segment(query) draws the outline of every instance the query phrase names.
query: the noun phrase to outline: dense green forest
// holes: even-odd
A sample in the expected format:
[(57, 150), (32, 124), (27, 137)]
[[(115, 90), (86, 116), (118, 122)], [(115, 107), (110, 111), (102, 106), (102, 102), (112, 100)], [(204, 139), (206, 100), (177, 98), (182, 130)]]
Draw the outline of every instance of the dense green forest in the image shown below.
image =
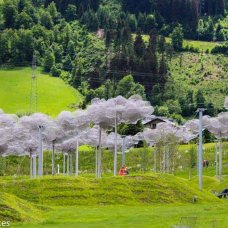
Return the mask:
[[(227, 80), (228, 30), (228, 0), (142, 0), (138, 1), (124, 0), (30, 0), (4, 0), (0, 5), (0, 64), (2, 68), (32, 65), (32, 61), (55, 77), (59, 77), (80, 91), (85, 98), (81, 106), (85, 107), (94, 97), (109, 98), (118, 95), (128, 97), (135, 93), (139, 94), (150, 101), (155, 107), (155, 113), (159, 115), (165, 115), (175, 118), (180, 122), (193, 115), (197, 107), (203, 106), (207, 108), (207, 113), (213, 115), (222, 110), (222, 106), (216, 99), (212, 100), (203, 88), (207, 86), (208, 73), (203, 58), (198, 59), (199, 71), (186, 72), (186, 67), (190, 66), (190, 62), (186, 61), (187, 66), (182, 64), (182, 56), (192, 59), (191, 53), (199, 57), (203, 54), (208, 55), (220, 55), (220, 63), (218, 76), (215, 80)], [(198, 47), (183, 44), (184, 39), (218, 42), (212, 50), (203, 51)], [(178, 78), (195, 72), (197, 78), (184, 78), (183, 85), (189, 82), (188, 86), (184, 86), (182, 92), (178, 94)], [(223, 82), (220, 88), (216, 87), (211, 93), (228, 94), (228, 86)], [(143, 38), (146, 33), (149, 37), (148, 42)], [(216, 62), (215, 58), (211, 57), (211, 61)], [(196, 86), (201, 82), (202, 86)]]

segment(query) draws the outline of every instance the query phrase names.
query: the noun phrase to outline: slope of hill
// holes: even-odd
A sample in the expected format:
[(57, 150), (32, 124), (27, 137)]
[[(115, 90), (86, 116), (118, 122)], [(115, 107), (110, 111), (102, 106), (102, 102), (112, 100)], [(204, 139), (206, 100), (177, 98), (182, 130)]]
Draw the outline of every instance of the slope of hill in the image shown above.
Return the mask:
[[(16, 68), (12, 70), (0, 70), (0, 108), (9, 113), (15, 113), (24, 114), (30, 112), (30, 106), (31, 76), (32, 72), (30, 68)], [(37, 71), (38, 81), (38, 111), (51, 115), (56, 115), (63, 110), (67, 110), (71, 109), (76, 106), (82, 101), (82, 97), (79, 92), (63, 82), (61, 79), (53, 77), (48, 76), (47, 74), (43, 74), (40, 70)]]
[(20, 222), (26, 222), (39, 221), (41, 217), (41, 212), (31, 204), (30, 203), (15, 196), (7, 193), (4, 193), (0, 192), (0, 221), (4, 221), (15, 222), (15, 221)]
[(27, 179), (9, 180), (0, 181), (0, 185), (3, 192), (7, 192), (28, 201), (35, 203), (44, 205), (61, 206), (86, 205), (114, 205), (118, 204), (125, 205), (152, 204), (165, 203), (163, 204), (178, 203), (192, 203), (194, 196), (198, 196), (198, 203), (211, 202), (219, 202), (219, 200), (209, 192), (199, 192), (197, 185), (196, 185), (184, 179), (176, 177), (172, 175), (158, 174), (159, 175), (152, 174), (154, 175), (131, 176), (123, 178), (121, 177), (112, 178), (114, 177), (100, 179), (88, 178), (60, 177), (45, 177), (41, 179), (29, 180)]
[(213, 102), (214, 106), (219, 108), (223, 107), (225, 94), (228, 94), (228, 75), (227, 71), (228, 67), (228, 57), (221, 55), (214, 55), (202, 53), (203, 54), (193, 53), (182, 53), (182, 54), (174, 56), (170, 64), (170, 70), (174, 83), (177, 92), (177, 96), (182, 96), (186, 91), (190, 90), (196, 91), (200, 89), (202, 90), (208, 102)]

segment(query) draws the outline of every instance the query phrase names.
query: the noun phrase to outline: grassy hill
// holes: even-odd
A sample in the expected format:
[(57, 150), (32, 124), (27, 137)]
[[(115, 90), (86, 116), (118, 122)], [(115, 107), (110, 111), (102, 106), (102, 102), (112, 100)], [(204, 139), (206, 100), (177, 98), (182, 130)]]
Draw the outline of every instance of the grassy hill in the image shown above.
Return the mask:
[[(23, 204), (23, 208), (27, 208), (32, 217), (33, 212), (37, 211), (36, 215), (39, 219), (40, 211), (30, 209), (31, 202), (39, 205), (48, 206), (49, 209), (42, 212), (42, 222), (23, 219), (13, 220), (11, 224), (17, 227), (71, 227), (137, 227), (140, 225), (143, 227), (169, 227), (180, 222), (181, 217), (196, 217), (199, 227), (210, 227), (214, 223), (220, 227), (227, 227), (226, 213), (227, 201), (218, 199), (208, 191), (200, 192), (194, 183), (184, 179), (164, 174), (159, 175), (141, 175), (124, 177), (96, 179), (92, 178), (56, 177), (45, 177), (41, 179), (30, 180), (21, 178), (17, 179), (11, 178), (0, 178), (0, 185), (1, 191), (16, 195), (18, 197), (9, 196), (13, 199), (21, 198), (20, 202), (27, 202), (27, 206)], [(192, 203), (193, 196), (198, 196), (198, 200), (196, 204)], [(1, 207), (1, 212), (6, 214), (7, 207)], [(13, 202), (9, 201), (10, 205), (14, 205), (18, 201)], [(2, 193), (5, 197), (10, 195)]]
[(114, 177), (108, 177), (100, 179), (88, 178), (60, 177), (45, 177), (41, 179), (30, 180), (26, 179), (5, 180), (0, 182), (1, 191), (16, 195), (16, 196), (28, 201), (38, 204), (53, 206), (94, 205), (118, 205), (116, 204), (127, 205), (154, 204), (187, 203), (192, 203), (194, 195), (198, 196), (198, 203), (204, 203), (209, 202), (213, 203), (220, 202), (217, 198), (207, 191), (200, 192), (195, 184), (191, 183), (187, 180), (170, 175), (162, 174), (153, 174), (149, 175), (145, 175), (113, 178)]
[(39, 221), (41, 218), (41, 213), (39, 209), (35, 208), (32, 204), (13, 195), (7, 194), (9, 193), (3, 193), (1, 190), (0, 195), (0, 221), (5, 221), (16, 222), (14, 221), (21, 222), (30, 222)]
[[(12, 70), (0, 70), (0, 108), (9, 113), (17, 113), (22, 114), (30, 112), (30, 98), (31, 78), (32, 70), (29, 68), (17, 68)], [(49, 76), (49, 75), (42, 73), (40, 69), (37, 70), (38, 82), (38, 111), (54, 116), (63, 110), (69, 110), (78, 105), (82, 101), (82, 97), (79, 92), (63, 82), (61, 79)]]

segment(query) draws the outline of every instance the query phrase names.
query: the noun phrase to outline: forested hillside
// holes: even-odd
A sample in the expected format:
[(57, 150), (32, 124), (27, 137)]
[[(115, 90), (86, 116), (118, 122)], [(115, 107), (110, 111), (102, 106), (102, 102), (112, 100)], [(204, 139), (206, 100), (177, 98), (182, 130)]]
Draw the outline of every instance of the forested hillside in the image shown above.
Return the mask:
[[(194, 114), (197, 107), (202, 106), (207, 107), (209, 114), (213, 115), (222, 110), (222, 102), (224, 94), (228, 94), (227, 79), (228, 41), (228, 0), (142, 0), (138, 1), (126, 0), (30, 0), (3, 0), (0, 5), (0, 64), (2, 68), (22, 66), (29, 66), (35, 58), (37, 65), (42, 67), (45, 72), (55, 77), (60, 77), (67, 83), (78, 89), (84, 97), (83, 108), (95, 97), (108, 98), (118, 95), (128, 97), (135, 93), (140, 94), (154, 105), (156, 114), (170, 116), (181, 122), (183, 117), (187, 118)], [(202, 48), (199, 41), (197, 46), (184, 39), (208, 41), (208, 48)], [(204, 89), (210, 85), (211, 90)], [(148, 35), (146, 40), (144, 34)], [(195, 60), (196, 65), (192, 65)]]

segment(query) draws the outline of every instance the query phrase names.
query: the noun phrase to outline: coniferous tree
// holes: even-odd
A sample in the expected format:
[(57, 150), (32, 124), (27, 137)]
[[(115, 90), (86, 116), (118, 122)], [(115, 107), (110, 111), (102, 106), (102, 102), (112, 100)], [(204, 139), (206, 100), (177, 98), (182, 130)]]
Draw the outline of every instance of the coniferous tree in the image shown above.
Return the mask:
[(196, 102), (197, 108), (205, 108), (206, 107), (205, 104), (205, 99), (203, 94), (201, 90), (198, 90), (196, 94)]
[(140, 32), (138, 32), (136, 36), (136, 38), (134, 44), (134, 49), (136, 56), (141, 58), (142, 57), (143, 57), (145, 49), (145, 44), (142, 38), (142, 36)]
[(152, 31), (151, 29), (149, 42), (148, 49), (153, 53), (155, 53), (157, 49), (158, 37), (156, 29), (153, 29)]

